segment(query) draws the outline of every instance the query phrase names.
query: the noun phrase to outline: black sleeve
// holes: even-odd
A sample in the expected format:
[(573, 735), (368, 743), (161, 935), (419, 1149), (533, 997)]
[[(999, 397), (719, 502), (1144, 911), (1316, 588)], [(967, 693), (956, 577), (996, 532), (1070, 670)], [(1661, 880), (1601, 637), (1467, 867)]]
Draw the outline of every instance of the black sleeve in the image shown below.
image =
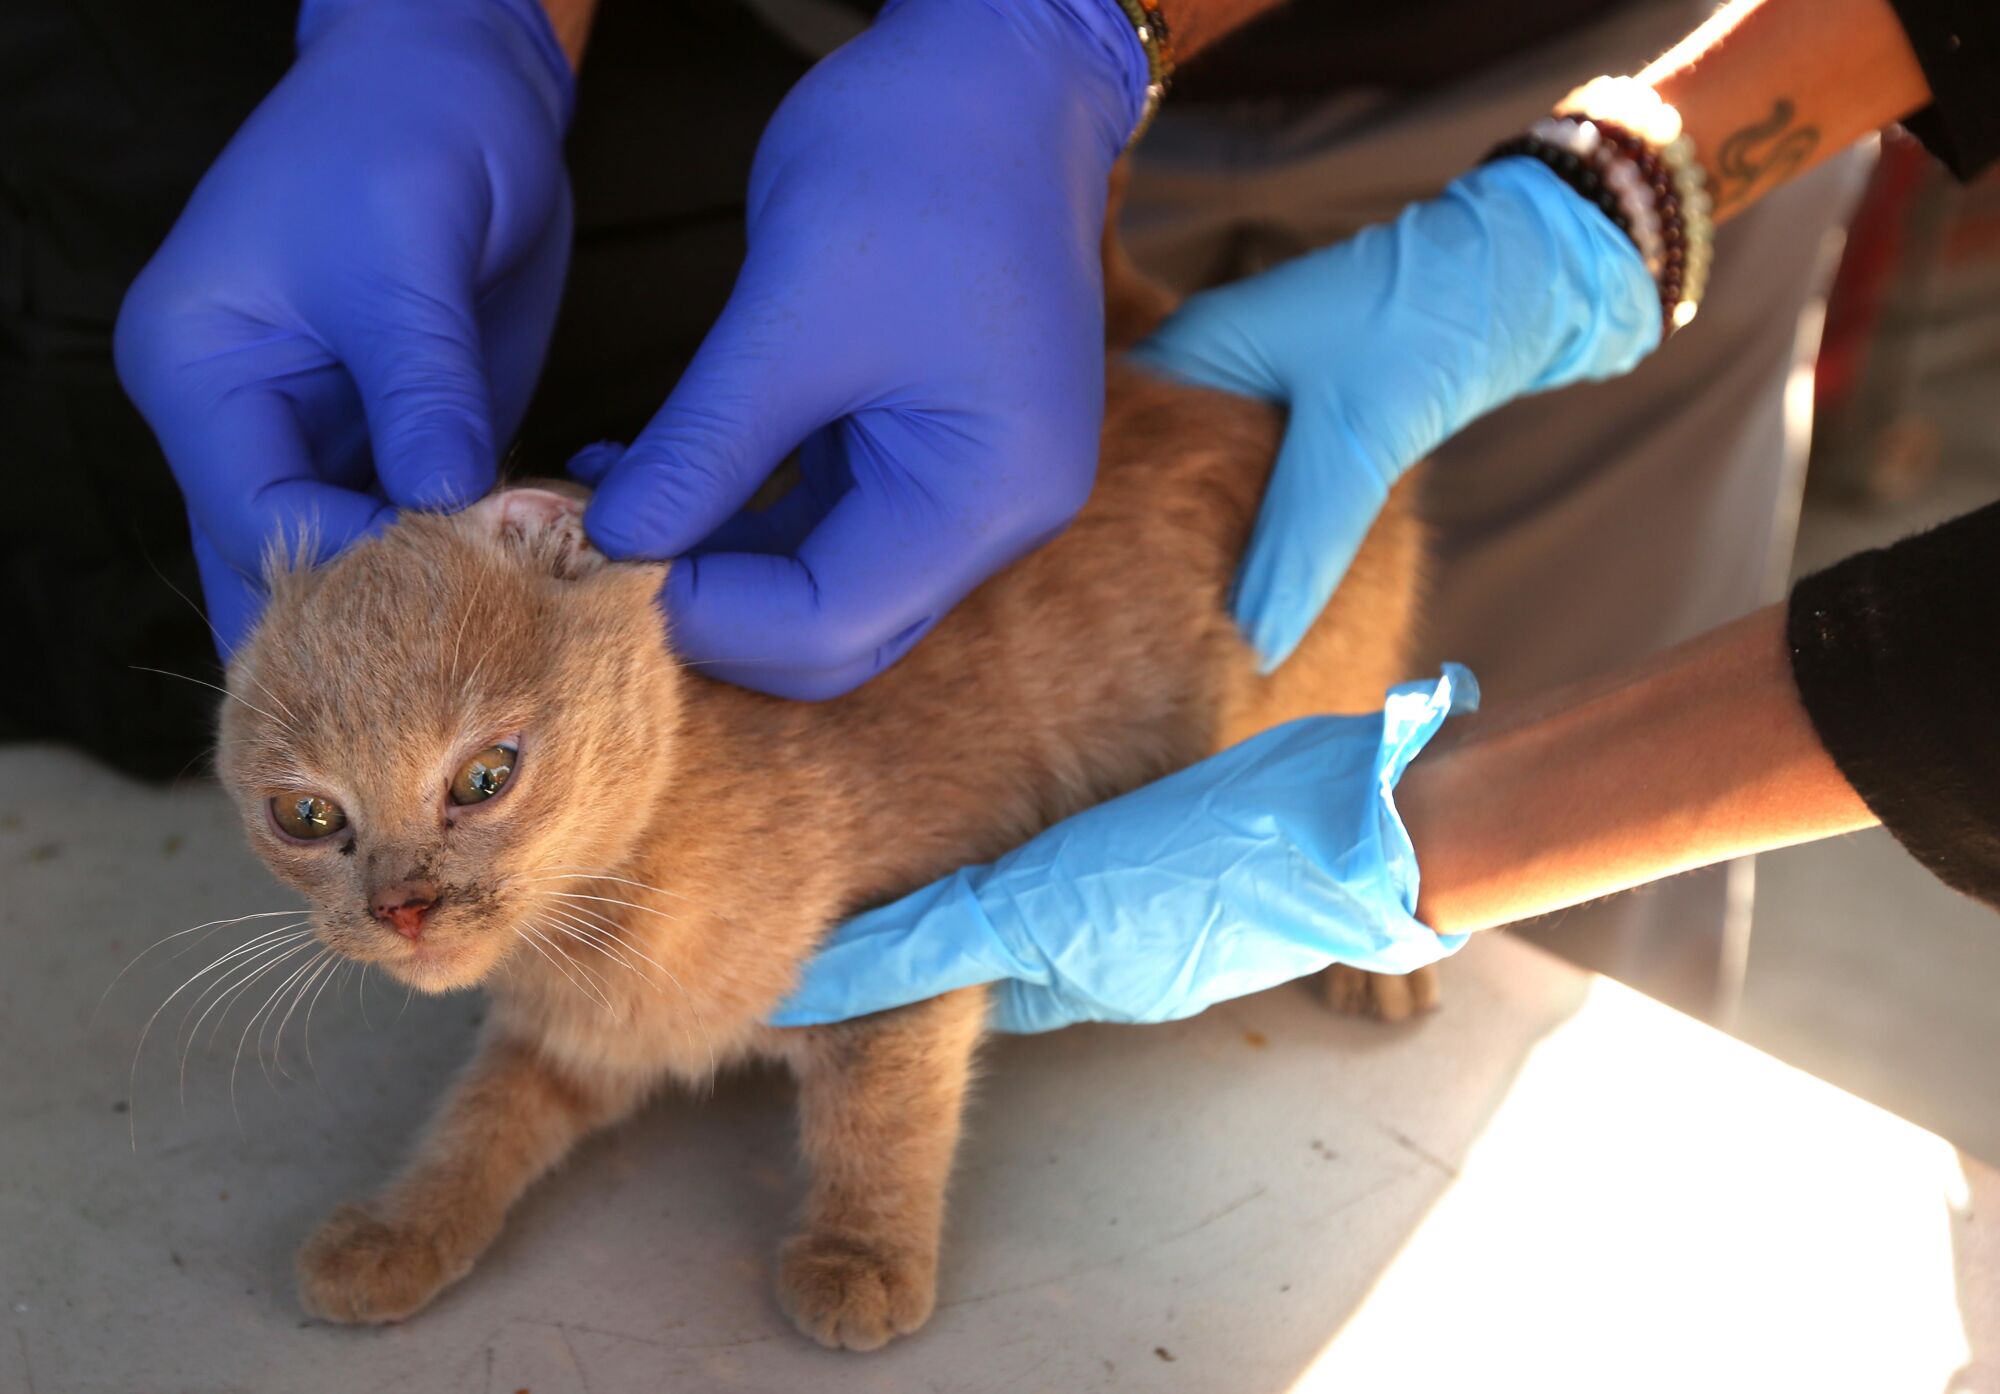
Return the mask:
[(2000, 504), (1995, 504), (1888, 548), (1861, 553), (1797, 583), (1790, 599), (1787, 637), (1798, 692), (1820, 739), (1850, 784), (1907, 850), (1940, 879), (1967, 894), (2000, 908), (2000, 742), (1994, 717), (2000, 710)]
[(1962, 180), (1970, 180), (2000, 156), (2000, 5), (1991, 0), (1891, 0), (1931, 89), (1934, 104), (1903, 123), (1942, 162)]

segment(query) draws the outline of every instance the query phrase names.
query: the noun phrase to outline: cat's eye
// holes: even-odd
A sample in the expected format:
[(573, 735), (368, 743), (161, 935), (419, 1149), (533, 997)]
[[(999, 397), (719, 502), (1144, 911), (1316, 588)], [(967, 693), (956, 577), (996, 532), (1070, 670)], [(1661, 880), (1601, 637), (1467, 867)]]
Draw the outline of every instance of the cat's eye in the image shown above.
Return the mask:
[(453, 804), (466, 805), (482, 802), (500, 793), (513, 775), (519, 757), (516, 748), (507, 744), (497, 744), (474, 754), (454, 776), (448, 790)]
[(341, 831), (347, 824), (346, 814), (339, 804), (321, 795), (313, 794), (283, 794), (270, 799), (270, 808), (273, 820), (280, 830), (292, 838), (302, 841), (311, 841), (323, 839)]

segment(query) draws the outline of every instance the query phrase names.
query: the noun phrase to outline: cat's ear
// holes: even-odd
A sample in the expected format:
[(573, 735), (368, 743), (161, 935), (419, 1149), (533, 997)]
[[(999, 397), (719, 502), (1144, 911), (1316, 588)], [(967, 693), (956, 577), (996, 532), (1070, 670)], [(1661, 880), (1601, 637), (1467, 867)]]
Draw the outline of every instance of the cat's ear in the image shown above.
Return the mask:
[(574, 580), (596, 572), (607, 564), (607, 559), (587, 540), (582, 521), (586, 499), (537, 487), (508, 488), (490, 495), (466, 511), (474, 527), (501, 545), (514, 548), (559, 579)]

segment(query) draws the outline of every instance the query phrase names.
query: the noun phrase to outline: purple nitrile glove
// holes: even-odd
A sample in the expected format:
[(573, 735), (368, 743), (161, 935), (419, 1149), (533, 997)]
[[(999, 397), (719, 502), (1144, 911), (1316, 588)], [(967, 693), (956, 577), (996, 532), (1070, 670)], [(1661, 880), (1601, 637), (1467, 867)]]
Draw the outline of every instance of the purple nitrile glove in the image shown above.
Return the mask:
[(263, 601), (256, 580), (267, 547), (294, 547), (309, 534), (320, 557), (389, 522), (396, 507), (455, 507), (479, 498), (494, 482), (497, 448), (517, 425), (541, 368), (566, 268), (572, 209), (560, 146), (574, 96), (570, 69), (536, 0), (307, 0), (299, 16), (299, 57), (206, 173), (168, 238), (128, 291), (116, 331), (119, 377), (159, 438), (186, 498), (210, 616), (226, 655), (253, 624)]
[[(572, 462), (572, 471), (599, 486), (585, 521), (591, 538), (613, 558), (676, 558), (663, 597), (676, 650), (711, 674), (783, 696), (822, 699), (848, 690), (889, 666), (980, 580), (1060, 530), (1083, 504), (1093, 479), (1104, 392), (1100, 243), (1109, 172), (1143, 108), (1146, 61), (1131, 24), (1113, 0), (906, 0), (886, 6), (872, 27), (817, 65), (786, 98), (760, 142), (748, 196), (748, 253), (726, 309), (662, 409), (626, 451), (597, 446)], [(805, 484), (768, 514), (741, 511), (771, 470), (800, 445)]]

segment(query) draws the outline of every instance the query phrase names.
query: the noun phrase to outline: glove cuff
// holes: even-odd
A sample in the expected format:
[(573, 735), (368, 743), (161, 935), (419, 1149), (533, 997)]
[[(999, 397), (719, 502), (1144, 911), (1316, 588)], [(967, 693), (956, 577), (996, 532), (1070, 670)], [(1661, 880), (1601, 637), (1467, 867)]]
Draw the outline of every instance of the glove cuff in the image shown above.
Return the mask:
[[(546, 104), (562, 130), (567, 130), (575, 105), (575, 76), (550, 19), (538, 0), (456, 0), (456, 8), (483, 19), (496, 11), (507, 17), (502, 31), (512, 49), (526, 50), (524, 68), (541, 89)], [(295, 49), (301, 54), (351, 13), (373, 5), (396, 4), (399, 0), (302, 0), (295, 30)], [(448, 7), (437, 0), (425, 0), (417, 9), (433, 14)]]
[(1584, 201), (1548, 166), (1530, 158), (1510, 158), (1479, 167), (1452, 182), (1439, 204), (1473, 216), (1493, 252), (1480, 268), (1484, 289), (1533, 278), (1545, 292), (1519, 304), (1520, 317), (1509, 316), (1525, 343), (1533, 347), (1514, 363), (1520, 379), (1497, 378), (1487, 384), (1490, 400), (1479, 403), (1459, 425), (1517, 395), (1619, 376), (1631, 370), (1660, 344), (1663, 329), (1659, 291), (1632, 241), (1595, 206)]
[(1042, 0), (1059, 19), (1076, 30), (1078, 42), (1089, 45), (1097, 60), (1121, 76), (1126, 103), (1123, 144), (1137, 138), (1149, 121), (1164, 85), (1156, 89), (1156, 65), (1127, 10), (1116, 0)]
[(1420, 897), (1420, 874), (1415, 849), (1395, 802), (1394, 791), (1411, 762), (1421, 753), (1449, 717), (1477, 711), (1481, 692), (1473, 673), (1461, 664), (1445, 662), (1437, 679), (1403, 684), (1391, 690), (1385, 701), (1381, 744), (1377, 753), (1375, 827), (1385, 879), (1397, 893), (1382, 905), (1377, 937), (1366, 965), (1373, 972), (1408, 973), (1457, 952), (1470, 938), (1470, 934), (1440, 934), (1414, 917)]

